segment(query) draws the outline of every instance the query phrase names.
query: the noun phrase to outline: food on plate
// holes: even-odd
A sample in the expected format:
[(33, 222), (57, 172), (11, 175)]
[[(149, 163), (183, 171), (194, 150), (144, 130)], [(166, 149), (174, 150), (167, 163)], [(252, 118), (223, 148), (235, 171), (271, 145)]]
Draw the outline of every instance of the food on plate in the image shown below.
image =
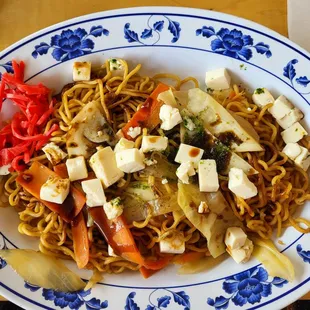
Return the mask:
[[(37, 258), (49, 271), (54, 266), (60, 273), (63, 267), (50, 257), (75, 260), (79, 268), (91, 269), (97, 272), (93, 280), (98, 278), (98, 273), (120, 273), (126, 270), (140, 271), (145, 278), (173, 263), (182, 265), (179, 273), (184, 274), (197, 272), (229, 256), (237, 263), (246, 263), (253, 255), (266, 266), (270, 274), (293, 280), (294, 269), (289, 259), (279, 252), (270, 240), (274, 230), (279, 237), (287, 226), (293, 226), (302, 233), (310, 232), (309, 220), (295, 216), (295, 212), (310, 198), (308, 170), (310, 163), (310, 142), (307, 131), (302, 124), (303, 113), (283, 95), (275, 99), (266, 87), (257, 88), (251, 97), (240, 87), (233, 85), (228, 69), (222, 68), (206, 72), (206, 85), (201, 88), (193, 76), (183, 80), (175, 75), (162, 74), (151, 77), (139, 74), (140, 64), (131, 70), (125, 60), (112, 58), (98, 68), (89, 62), (73, 62), (73, 83), (64, 86), (60, 94), (55, 94), (43, 84), (31, 85), (24, 83), (24, 63), (13, 61), (14, 74), (3, 74), (0, 86), (0, 106), (15, 104), (20, 109), (0, 130), (0, 174), (1, 206), (13, 206), (21, 219), (17, 230), (22, 234), (38, 239), (41, 254), (25, 250), (0, 251), (0, 255), (5, 259), (26, 279), (42, 286), (68, 290), (80, 289), (83, 283), (75, 279), (71, 288), (34, 278), (16, 263), (27, 258), (32, 263)], [(171, 83), (164, 84), (159, 80), (163, 77), (170, 79)], [(190, 86), (188, 91), (183, 90), (184, 83)]]

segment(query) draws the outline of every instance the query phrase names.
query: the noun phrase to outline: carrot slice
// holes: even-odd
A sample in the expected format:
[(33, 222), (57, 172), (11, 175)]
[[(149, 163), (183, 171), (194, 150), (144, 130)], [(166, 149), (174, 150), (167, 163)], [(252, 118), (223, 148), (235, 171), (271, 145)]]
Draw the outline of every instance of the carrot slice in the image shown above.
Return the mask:
[(130, 140), (135, 140), (130, 136), (128, 135), (128, 131), (130, 127), (137, 127), (148, 128), (150, 131), (156, 127), (160, 122), (159, 113), (160, 109), (163, 104), (162, 101), (157, 100), (158, 95), (163, 92), (169, 90), (169, 86), (162, 83), (160, 83), (147, 99), (140, 109), (135, 113), (131, 119), (122, 129), (122, 131), (125, 137)]
[(196, 261), (205, 256), (205, 253), (197, 252), (189, 252), (181, 255), (176, 256), (173, 261), (174, 263), (182, 265), (186, 263), (188, 263)]
[(52, 211), (58, 213), (64, 221), (69, 223), (80, 211), (84, 205), (86, 201), (85, 196), (77, 189), (72, 186), (71, 187), (72, 192), (67, 197), (63, 204), (58, 204), (50, 202), (40, 199), (40, 190), (42, 186), (47, 180), (51, 176), (57, 176), (56, 173), (40, 163), (35, 161), (28, 170), (21, 173), (16, 179), (17, 183), (21, 185), (24, 189), (43, 203), (47, 207)]
[(80, 212), (71, 223), (72, 232), (73, 240), (73, 244), (75, 256), (78, 268), (82, 269), (86, 266), (89, 260), (89, 242), (87, 229), (85, 221), (83, 214), (83, 212)]
[(54, 172), (57, 173), (58, 176), (62, 178), (67, 178), (69, 177), (67, 169), (66, 164), (62, 163), (63, 164), (59, 164), (53, 167)]
[(116, 254), (121, 256), (127, 260), (135, 263), (139, 265), (143, 266), (148, 269), (154, 270), (158, 270), (164, 268), (170, 261), (171, 257), (167, 256), (156, 261), (148, 261), (142, 256), (137, 247), (135, 241), (129, 228), (123, 215), (118, 217), (112, 221), (108, 220), (104, 211), (102, 207), (93, 207), (88, 210), (98, 228), (101, 232), (111, 247), (112, 247)]

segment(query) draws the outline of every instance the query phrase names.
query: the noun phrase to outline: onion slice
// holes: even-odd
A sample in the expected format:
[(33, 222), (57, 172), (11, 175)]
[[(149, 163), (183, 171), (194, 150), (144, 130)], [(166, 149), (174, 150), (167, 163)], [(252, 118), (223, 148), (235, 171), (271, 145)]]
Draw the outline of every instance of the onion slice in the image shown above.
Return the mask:
[(86, 284), (82, 281), (80, 277), (67, 268), (62, 261), (54, 257), (46, 255), (42, 253), (31, 250), (15, 249), (9, 250), (0, 250), (0, 257), (6, 261), (25, 281), (31, 284), (39, 286), (46, 289), (51, 289), (63, 292), (72, 292), (84, 289)]

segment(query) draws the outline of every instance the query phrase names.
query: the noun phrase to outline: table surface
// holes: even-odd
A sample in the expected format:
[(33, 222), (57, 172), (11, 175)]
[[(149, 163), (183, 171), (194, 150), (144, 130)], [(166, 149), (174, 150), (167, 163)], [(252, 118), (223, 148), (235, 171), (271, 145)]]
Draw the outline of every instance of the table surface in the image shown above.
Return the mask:
[[(111, 1), (99, 0), (94, 0), (88, 1), (86, 6), (84, 0), (0, 0), (0, 51), (17, 41), (28, 35), (41, 29), (59, 22), (75, 17), (95, 12), (127, 7), (142, 6), (151, 6), (156, 2), (152, 0), (115, 0)], [(286, 0), (203, 0), (193, 0), (190, 2), (187, 0), (157, 0), (155, 5), (170, 6), (190, 6), (196, 8), (209, 9), (234, 15), (254, 21), (270, 28), (278, 32), (283, 35), (287, 36), (287, 7)], [(310, 299), (310, 292), (302, 298), (305, 299)], [(1, 296), (0, 300), (3, 300)]]

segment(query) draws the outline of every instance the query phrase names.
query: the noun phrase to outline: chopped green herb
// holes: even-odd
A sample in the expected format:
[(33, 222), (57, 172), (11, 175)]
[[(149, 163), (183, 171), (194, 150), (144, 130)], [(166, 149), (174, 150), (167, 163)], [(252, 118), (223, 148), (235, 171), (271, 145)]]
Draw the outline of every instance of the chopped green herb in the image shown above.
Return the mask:
[(263, 94), (265, 92), (263, 88), (258, 88), (255, 90), (255, 94)]
[(214, 92), (214, 89), (208, 87), (207, 90), (208, 93), (210, 93)]
[(113, 63), (117, 63), (117, 59), (113, 59), (115, 58), (111, 59), (112, 64)]
[(151, 188), (149, 187), (151, 186), (141, 183), (136, 183), (132, 185), (132, 188), (138, 188), (144, 190)]
[(115, 198), (111, 200), (111, 204), (114, 206), (120, 206), (122, 204), (121, 199), (122, 198), (118, 197), (116, 198)]
[(79, 76), (81, 73), (81, 71), (79, 70), (77, 72)]

